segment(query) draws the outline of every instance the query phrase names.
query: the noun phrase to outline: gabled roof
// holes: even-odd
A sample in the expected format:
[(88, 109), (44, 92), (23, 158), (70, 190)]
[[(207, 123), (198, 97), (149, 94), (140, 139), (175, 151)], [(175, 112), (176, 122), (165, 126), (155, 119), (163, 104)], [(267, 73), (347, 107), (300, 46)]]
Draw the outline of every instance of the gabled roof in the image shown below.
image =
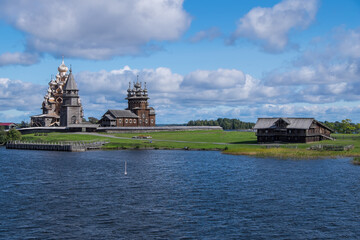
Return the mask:
[(104, 118), (106, 118), (110, 120), (116, 120), (116, 118), (115, 118), (110, 114), (106, 114), (105, 113)]
[(110, 113), (113, 117), (118, 118), (126, 117), (127, 118), (138, 118), (138, 116), (129, 110), (108, 110), (106, 114), (104, 115), (107, 115), (107, 113)]
[(288, 129), (309, 129), (314, 121), (323, 127), (329, 129), (330, 131), (334, 131), (333, 130), (322, 124), (313, 118), (258, 118), (257, 122), (254, 127), (253, 129), (261, 129), (276, 128), (275, 123), (280, 119), (281, 119), (289, 123), (290, 124), (285, 127)]
[(285, 122), (287, 125), (291, 124), (291, 123), (288, 119), (284, 118), (280, 118), (276, 121), (280, 121), (280, 120)]

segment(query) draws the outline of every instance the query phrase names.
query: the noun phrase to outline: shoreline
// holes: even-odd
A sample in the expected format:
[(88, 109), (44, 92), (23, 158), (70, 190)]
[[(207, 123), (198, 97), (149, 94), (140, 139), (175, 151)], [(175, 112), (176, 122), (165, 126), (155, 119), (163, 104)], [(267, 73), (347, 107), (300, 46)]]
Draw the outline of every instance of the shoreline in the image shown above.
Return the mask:
[[(194, 151), (219, 151), (224, 154), (237, 155), (244, 155), (260, 157), (268, 157), (282, 159), (308, 159), (325, 158), (348, 157), (360, 157), (360, 135), (351, 134), (347, 135), (334, 135), (338, 138), (335, 142), (329, 140), (320, 142), (306, 143), (278, 144), (258, 144), (256, 140), (256, 135), (252, 132), (246, 132), (211, 130), (206, 131), (176, 131), (145, 133), (118, 133), (114, 134), (106, 133), (60, 133), (38, 134), (29, 134), (23, 135), (23, 140), (30, 142), (45, 143), (54, 144), (64, 142), (76, 142), (84, 144), (92, 142), (106, 142), (106, 144), (100, 147), (99, 150), (171, 150)], [(349, 145), (355, 146), (347, 151), (332, 151), (328, 148), (331, 144), (335, 149), (342, 148)], [(142, 134), (148, 136), (148, 139), (137, 139)], [(321, 144), (325, 148), (315, 148)]]
[[(330, 154), (334, 152), (328, 151), (322, 151), (320, 155), (309, 155), (305, 154), (302, 156), (296, 155), (296, 156), (285, 154), (278, 154), (264, 153), (259, 151), (247, 152), (230, 152), (224, 149), (218, 148), (204, 149), (206, 148), (186, 148), (156, 147), (118, 147), (110, 148), (103, 147), (96, 149), (90, 149), (86, 151), (118, 151), (125, 150), (138, 151), (149, 150), (153, 151), (160, 150), (191, 151), (216, 151), (222, 154), (230, 155), (237, 156), (235, 155), (242, 156), (248, 156), (262, 158), (286, 159), (299, 160), (323, 159), (328, 158), (354, 158), (359, 157), (358, 155), (346, 154)], [(24, 149), (18, 148), (20, 149), (10, 149), (13, 150), (21, 150), (42, 151), (52, 151), (54, 150), (38, 149)], [(360, 165), (360, 162), (356, 161), (352, 161), (356, 165)], [(72, 152), (85, 152), (83, 151), (69, 151)], [(4, 145), (0, 145), (0, 147), (7, 147)], [(62, 151), (65, 152), (67, 151)]]

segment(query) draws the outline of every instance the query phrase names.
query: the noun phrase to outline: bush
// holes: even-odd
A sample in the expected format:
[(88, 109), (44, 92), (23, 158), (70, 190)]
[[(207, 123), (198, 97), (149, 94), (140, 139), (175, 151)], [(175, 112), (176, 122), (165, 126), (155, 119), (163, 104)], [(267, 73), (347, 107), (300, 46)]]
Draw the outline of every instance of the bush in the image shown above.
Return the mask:
[(14, 129), (10, 129), (7, 133), (6, 136), (7, 134), (7, 141), (21, 140), (22, 136), (20, 132), (18, 130)]
[(0, 145), (5, 144), (7, 141), (7, 136), (6, 132), (2, 129), (0, 131)]

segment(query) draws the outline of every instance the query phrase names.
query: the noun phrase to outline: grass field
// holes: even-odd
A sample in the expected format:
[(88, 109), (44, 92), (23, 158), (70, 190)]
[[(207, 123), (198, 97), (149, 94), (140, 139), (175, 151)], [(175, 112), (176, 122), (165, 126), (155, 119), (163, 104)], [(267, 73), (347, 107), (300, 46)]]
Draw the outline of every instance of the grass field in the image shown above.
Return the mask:
[[(32, 134), (23, 135), (23, 140), (35, 142), (49, 142), (72, 141), (104, 141), (108, 142), (102, 149), (182, 149), (186, 148), (192, 150), (220, 150), (227, 154), (244, 155), (250, 155), (262, 157), (291, 158), (300, 159), (309, 158), (332, 157), (344, 156), (355, 157), (360, 157), (360, 135), (354, 134), (335, 134), (336, 141), (325, 141), (306, 144), (275, 144), (271, 145), (257, 144), (255, 133), (249, 132), (223, 131), (218, 130), (214, 131), (197, 131), (142, 133), (124, 133), (110, 134), (102, 133), (99, 135), (75, 134), (65, 133), (50, 133), (46, 135), (36, 136)], [(354, 149), (347, 151), (331, 151), (307, 150), (310, 146), (319, 144), (334, 145), (354, 145)], [(132, 139), (133, 136), (138, 136), (140, 135), (151, 136), (151, 139)]]

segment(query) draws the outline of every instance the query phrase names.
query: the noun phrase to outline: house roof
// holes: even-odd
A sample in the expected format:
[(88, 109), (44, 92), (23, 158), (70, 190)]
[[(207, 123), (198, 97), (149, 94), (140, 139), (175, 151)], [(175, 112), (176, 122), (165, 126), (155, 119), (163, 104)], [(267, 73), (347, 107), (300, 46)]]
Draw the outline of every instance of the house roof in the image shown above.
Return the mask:
[(105, 113), (104, 118), (106, 118), (110, 120), (116, 120), (116, 118), (115, 118), (110, 114), (106, 114)]
[[(131, 118), (138, 118), (138, 116), (129, 110), (108, 110), (107, 113), (110, 113), (113, 117), (118, 118), (124, 118), (122, 117)], [(107, 115), (106, 113), (105, 117)]]
[(0, 123), (0, 126), (8, 126), (15, 125), (15, 123)]
[(290, 123), (285, 127), (288, 129), (309, 129), (314, 121), (323, 127), (329, 129), (330, 131), (334, 131), (313, 118), (258, 118), (258, 119), (254, 127), (254, 129), (261, 129), (276, 128), (275, 124), (278, 120), (283, 119), (286, 123)]

